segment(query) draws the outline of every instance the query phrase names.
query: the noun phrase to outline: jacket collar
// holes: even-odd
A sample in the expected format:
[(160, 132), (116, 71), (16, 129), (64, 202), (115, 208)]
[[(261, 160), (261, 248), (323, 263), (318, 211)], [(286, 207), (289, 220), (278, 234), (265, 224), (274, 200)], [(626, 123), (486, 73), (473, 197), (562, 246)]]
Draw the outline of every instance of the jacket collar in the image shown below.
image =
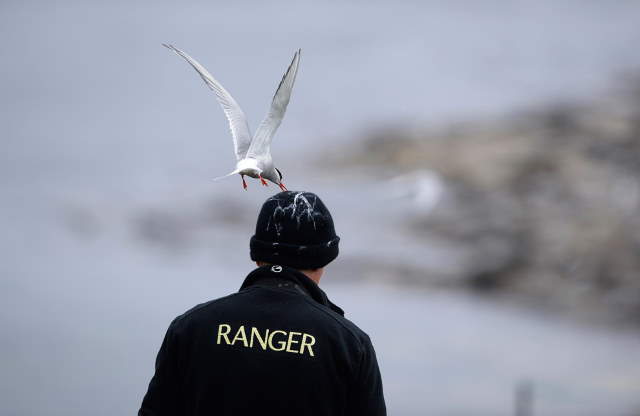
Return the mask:
[(312, 280), (298, 270), (286, 266), (274, 265), (266, 265), (253, 270), (246, 278), (241, 286), (240, 291), (252, 286), (264, 283), (269, 280), (280, 279), (293, 282), (299, 290), (310, 297), (315, 301), (331, 309), (342, 316), (344, 316), (344, 311), (339, 307), (330, 301), (324, 291)]

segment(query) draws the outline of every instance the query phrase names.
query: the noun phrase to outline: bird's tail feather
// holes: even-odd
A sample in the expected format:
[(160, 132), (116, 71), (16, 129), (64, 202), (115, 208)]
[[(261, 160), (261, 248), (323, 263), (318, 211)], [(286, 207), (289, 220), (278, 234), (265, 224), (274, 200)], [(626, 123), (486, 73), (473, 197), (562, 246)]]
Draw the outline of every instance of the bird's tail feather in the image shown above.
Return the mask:
[(217, 181), (226, 178), (235, 174), (238, 174), (240, 170), (238, 169), (235, 170), (225, 175), (218, 177), (214, 178), (213, 181)]

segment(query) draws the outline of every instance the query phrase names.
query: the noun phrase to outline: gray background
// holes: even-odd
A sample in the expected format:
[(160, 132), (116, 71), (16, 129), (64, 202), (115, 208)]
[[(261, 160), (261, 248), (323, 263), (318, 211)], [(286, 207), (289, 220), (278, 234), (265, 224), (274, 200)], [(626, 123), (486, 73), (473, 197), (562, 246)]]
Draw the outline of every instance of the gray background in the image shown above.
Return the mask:
[(0, 412), (4, 415), (135, 414), (152, 373), (155, 355), (170, 320), (195, 304), (233, 292), (251, 269), (247, 247), (258, 206), (273, 192), (252, 181), (244, 193), (237, 177), (212, 184), (210, 179), (234, 169), (232, 147), (223, 113), (193, 70), (159, 44), (169, 42), (187, 51), (209, 69), (242, 105), (254, 129), (266, 111), (272, 94), (295, 49), (303, 48), (301, 66), (290, 106), (272, 150), (290, 189), (314, 189), (332, 210), (342, 242), (342, 256), (328, 269), (322, 286), (372, 338), (378, 352), (390, 415), (512, 415), (514, 385), (532, 379), (536, 387), (536, 415), (626, 415), (640, 408), (640, 338), (637, 332), (588, 326), (463, 293), (422, 290), (357, 280), (340, 281), (342, 258), (441, 256), (414, 248), (410, 238), (394, 232), (393, 215), (402, 215), (402, 208), (385, 199), (385, 174), (339, 173), (313, 163), (327, 149), (337, 152), (365, 132), (390, 124), (443, 123), (463, 118), (495, 116), (525, 105), (599, 94), (618, 73), (640, 65), (637, 46), (640, 42), (640, 5), (634, 1), (542, 1), (531, 2), (483, 1), (419, 2), (363, 1), (237, 2), (5, 2), (0, 3), (0, 120), (2, 144), (0, 155), (0, 324)]

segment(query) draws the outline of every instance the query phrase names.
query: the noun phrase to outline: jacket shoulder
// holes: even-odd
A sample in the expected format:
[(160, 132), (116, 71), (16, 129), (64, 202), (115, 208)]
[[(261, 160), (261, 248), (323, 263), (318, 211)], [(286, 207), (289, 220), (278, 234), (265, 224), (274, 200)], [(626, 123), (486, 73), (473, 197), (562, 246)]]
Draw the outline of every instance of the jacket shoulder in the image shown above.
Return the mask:
[(208, 310), (236, 297), (240, 296), (248, 290), (240, 292), (232, 293), (226, 296), (208, 301), (197, 305), (191, 308), (182, 314), (176, 317), (171, 323), (170, 327), (178, 327), (184, 322), (191, 318), (195, 317), (200, 313)]
[(370, 343), (368, 335), (354, 323), (340, 314), (328, 307), (320, 304), (308, 298), (304, 298), (307, 304), (314, 308), (326, 317), (326, 319), (334, 322), (346, 332), (356, 343), (360, 351), (366, 348), (369, 343)]

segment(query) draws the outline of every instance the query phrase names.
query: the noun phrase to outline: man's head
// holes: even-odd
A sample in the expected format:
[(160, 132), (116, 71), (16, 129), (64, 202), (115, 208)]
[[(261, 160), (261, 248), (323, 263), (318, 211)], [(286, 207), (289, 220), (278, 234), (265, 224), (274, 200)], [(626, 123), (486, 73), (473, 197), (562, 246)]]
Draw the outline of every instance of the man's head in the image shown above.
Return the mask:
[(268, 199), (263, 205), (257, 220), (256, 231), (250, 242), (250, 251), (251, 259), (257, 262), (284, 265), (300, 270), (308, 270), (319, 269), (325, 266), (338, 256), (339, 237), (335, 233), (333, 221), (329, 211), (317, 195), (310, 192), (297, 192), (287, 191), (279, 193)]

